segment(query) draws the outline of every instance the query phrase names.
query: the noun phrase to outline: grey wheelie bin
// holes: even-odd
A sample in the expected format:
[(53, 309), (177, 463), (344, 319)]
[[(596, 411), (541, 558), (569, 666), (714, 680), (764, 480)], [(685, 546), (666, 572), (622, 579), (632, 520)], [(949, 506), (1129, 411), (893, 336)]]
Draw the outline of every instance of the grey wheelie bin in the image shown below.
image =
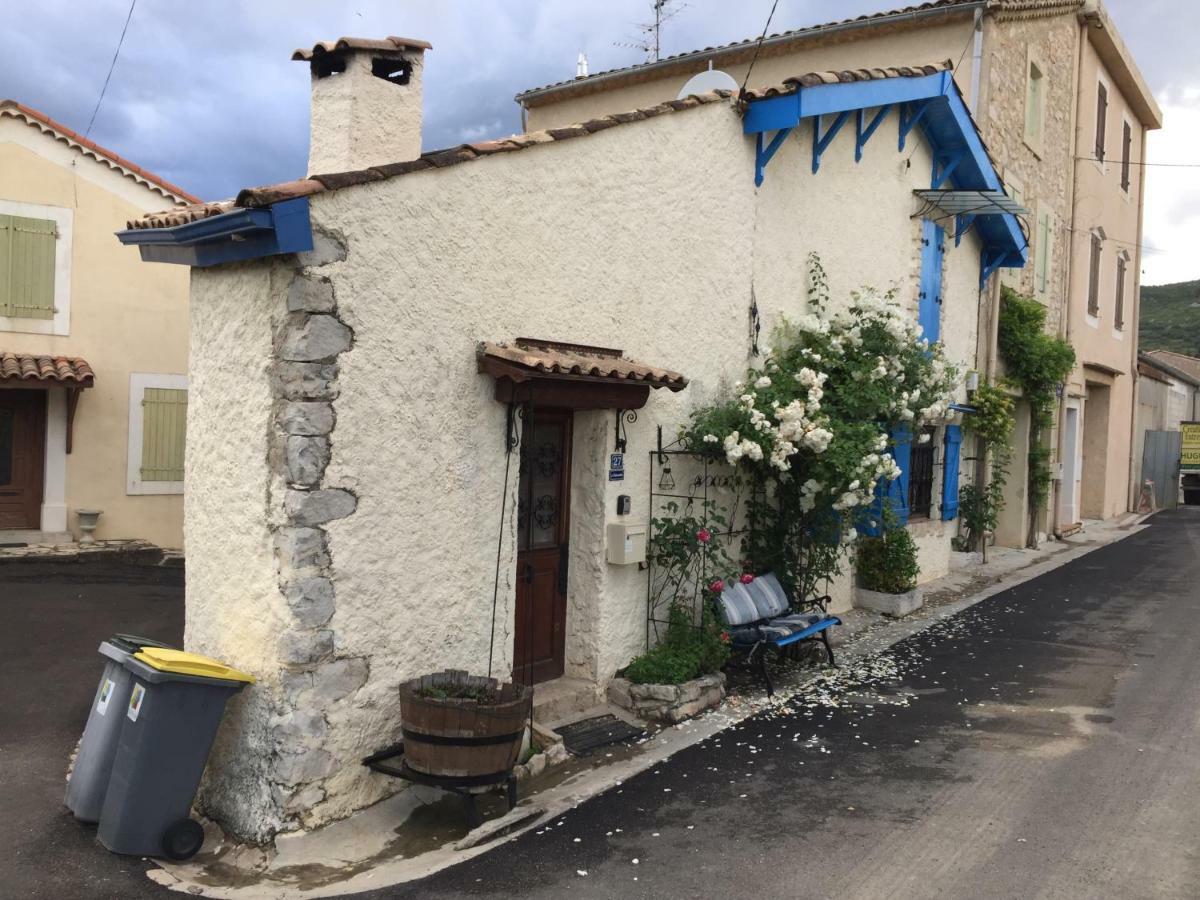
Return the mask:
[(65, 804), (80, 821), (95, 823), (99, 820), (120, 733), (124, 710), (129, 700), (133, 676), (124, 664), (132, 655), (145, 647), (168, 647), (158, 641), (133, 635), (117, 634), (100, 644), (99, 651), (107, 659), (83, 734), (65, 796)]
[(176, 650), (147, 648), (131, 656), (125, 664), (132, 676), (132, 689), (122, 713), (122, 728), (96, 835), (103, 846), (116, 853), (145, 856), (163, 856), (179, 860), (191, 858), (203, 844), (203, 829), (188, 815), (228, 699), (254, 681), (254, 677), (208, 658)]

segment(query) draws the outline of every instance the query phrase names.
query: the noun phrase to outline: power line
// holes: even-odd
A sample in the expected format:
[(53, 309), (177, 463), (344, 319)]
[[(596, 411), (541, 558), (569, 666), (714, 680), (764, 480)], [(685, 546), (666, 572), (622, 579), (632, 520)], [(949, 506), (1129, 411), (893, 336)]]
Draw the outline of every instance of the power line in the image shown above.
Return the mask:
[(767, 34), (778, 4), (778, 0), (774, 0), (773, 4), (755, 49), (754, 55), (748, 68), (742, 84), (740, 93), (744, 94), (750, 76), (757, 59), (759, 52)]
[[(1168, 253), (1164, 249), (1145, 244), (1140, 244), (1109, 237), (1102, 239), (1107, 242), (1154, 253)], [(1091, 229), (1078, 229), (1065, 226), (1065, 230), (1071, 234), (1080, 235), (1091, 235)]]
[(1106, 160), (1095, 157), (1077, 156), (1074, 158), (1079, 161), (1106, 162), (1113, 162), (1120, 165), (1155, 167), (1182, 168), (1200, 168), (1200, 162), (1196, 163), (1169, 163), (1137, 161), (1118, 161), (1110, 159)]
[(84, 135), (86, 139), (89, 136), (100, 108), (117, 62), (137, 0), (131, 0), (129, 10), (109, 69), (105, 79), (98, 99)]

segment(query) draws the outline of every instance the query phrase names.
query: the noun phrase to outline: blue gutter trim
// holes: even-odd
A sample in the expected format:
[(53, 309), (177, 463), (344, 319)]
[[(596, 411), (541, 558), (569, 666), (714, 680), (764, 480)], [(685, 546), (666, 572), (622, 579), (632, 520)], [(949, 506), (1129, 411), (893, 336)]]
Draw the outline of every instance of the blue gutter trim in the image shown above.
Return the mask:
[(137, 246), (144, 261), (205, 267), (224, 263), (311, 250), (313, 245), (308, 198), (295, 198), (260, 209), (236, 209), (226, 213), (168, 228), (132, 229), (116, 232), (121, 244)]

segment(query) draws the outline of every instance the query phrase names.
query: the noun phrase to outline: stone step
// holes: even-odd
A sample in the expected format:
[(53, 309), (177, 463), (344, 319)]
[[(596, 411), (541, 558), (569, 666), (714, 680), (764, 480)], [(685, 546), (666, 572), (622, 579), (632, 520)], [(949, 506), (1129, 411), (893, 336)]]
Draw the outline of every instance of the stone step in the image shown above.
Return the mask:
[(534, 685), (534, 721), (540, 723), (559, 722), (595, 706), (600, 700), (598, 688), (594, 683), (585, 679), (565, 677)]
[(38, 530), (0, 529), (0, 546), (7, 545), (59, 545), (73, 543), (73, 536), (68, 532), (45, 532)]

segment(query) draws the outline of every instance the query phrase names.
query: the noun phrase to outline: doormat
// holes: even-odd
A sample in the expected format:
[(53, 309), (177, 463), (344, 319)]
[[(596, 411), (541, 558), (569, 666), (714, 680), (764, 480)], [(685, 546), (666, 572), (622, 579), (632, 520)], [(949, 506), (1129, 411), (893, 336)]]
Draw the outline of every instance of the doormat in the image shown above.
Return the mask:
[(556, 729), (568, 751), (577, 756), (582, 756), (603, 747), (641, 737), (645, 734), (644, 730), (628, 723), (610, 714), (582, 720)]

